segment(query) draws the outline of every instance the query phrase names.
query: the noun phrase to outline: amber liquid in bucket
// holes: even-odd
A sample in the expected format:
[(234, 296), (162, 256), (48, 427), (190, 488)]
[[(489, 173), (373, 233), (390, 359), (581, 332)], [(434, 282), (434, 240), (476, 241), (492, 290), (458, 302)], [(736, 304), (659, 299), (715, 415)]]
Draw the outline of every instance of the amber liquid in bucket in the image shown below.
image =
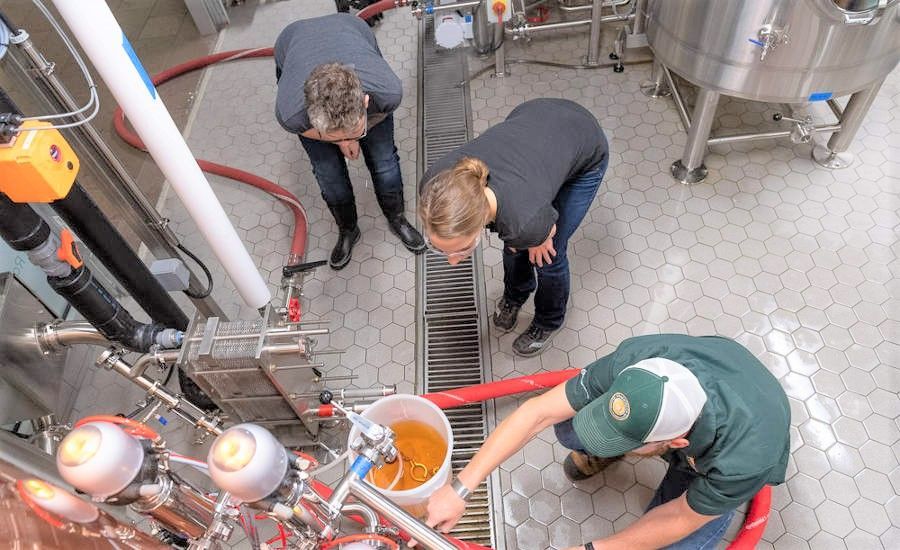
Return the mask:
[(386, 489), (392, 484), (402, 463), (403, 470), (399, 481), (390, 489), (394, 491), (407, 490), (417, 488), (433, 477), (442, 464), (447, 454), (447, 443), (438, 431), (430, 425), (414, 420), (406, 420), (389, 425), (395, 434), (395, 443), (401, 457), (391, 463), (387, 463), (379, 469), (373, 469), (369, 475), (370, 481), (379, 488)]

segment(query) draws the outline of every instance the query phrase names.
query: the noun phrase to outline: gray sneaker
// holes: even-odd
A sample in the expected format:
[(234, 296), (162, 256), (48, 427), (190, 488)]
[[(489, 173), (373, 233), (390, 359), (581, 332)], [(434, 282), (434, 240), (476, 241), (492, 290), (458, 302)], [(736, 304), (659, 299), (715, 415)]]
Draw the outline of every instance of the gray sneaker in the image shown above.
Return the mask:
[(539, 328), (532, 323), (527, 330), (516, 338), (512, 345), (513, 350), (518, 356), (528, 357), (537, 356), (550, 347), (551, 341), (557, 330), (548, 330)]
[(514, 329), (517, 322), (517, 317), (521, 307), (510, 302), (503, 296), (498, 303), (495, 311), (492, 316), (492, 320), (495, 327), (501, 334), (507, 333)]

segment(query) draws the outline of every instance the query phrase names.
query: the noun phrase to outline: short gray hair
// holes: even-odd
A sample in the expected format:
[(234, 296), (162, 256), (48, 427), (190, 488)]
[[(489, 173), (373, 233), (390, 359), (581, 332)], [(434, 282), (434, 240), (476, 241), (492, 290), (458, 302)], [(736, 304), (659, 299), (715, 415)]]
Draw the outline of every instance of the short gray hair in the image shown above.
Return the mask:
[(354, 129), (365, 115), (364, 94), (360, 80), (351, 68), (339, 63), (328, 63), (317, 66), (311, 73), (304, 85), (304, 91), (308, 115), (311, 125), (322, 134), (338, 131), (348, 131)]

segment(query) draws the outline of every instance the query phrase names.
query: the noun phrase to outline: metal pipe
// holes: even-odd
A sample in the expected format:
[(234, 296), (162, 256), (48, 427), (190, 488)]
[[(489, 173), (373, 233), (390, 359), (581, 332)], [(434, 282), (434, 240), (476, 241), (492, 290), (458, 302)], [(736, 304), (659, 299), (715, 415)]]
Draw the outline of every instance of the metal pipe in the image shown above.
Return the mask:
[(651, 71), (651, 76), (650, 80), (643, 82), (640, 87), (642, 93), (646, 96), (654, 99), (665, 96), (670, 95), (669, 88), (663, 66), (659, 60), (654, 59)]
[(362, 503), (371, 507), (387, 520), (407, 533), (426, 548), (430, 550), (456, 550), (456, 546), (385, 497), (357, 476), (348, 476), (349, 492), (357, 498)]
[(601, 31), (600, 27), (602, 18), (602, 12), (603, 0), (593, 0), (591, 13), (589, 45), (586, 65), (595, 65), (599, 63), (599, 54), (601, 43)]
[(342, 508), (342, 513), (357, 513), (363, 516), (366, 522), (368, 532), (375, 533), (379, 525), (379, 519), (375, 512), (367, 506), (355, 503), (348, 504), (345, 504)]
[(660, 63), (660, 66), (665, 76), (666, 81), (668, 85), (674, 102), (685, 131), (687, 132), (691, 126), (691, 119), (684, 100), (679, 88), (675, 84), (673, 76), (667, 67)]
[(132, 377), (142, 375), (151, 364), (170, 364), (175, 362), (180, 354), (180, 350), (166, 350), (154, 353), (150, 353), (142, 355), (134, 362), (131, 373)]
[(220, 435), (223, 431), (217, 422), (209, 420), (203, 411), (182, 397), (172, 393), (157, 381), (142, 375), (136, 377), (133, 373), (133, 367), (123, 359), (119, 351), (115, 348), (111, 348), (104, 351), (97, 359), (96, 365), (112, 370), (130, 380), (151, 396), (161, 401), (172, 412), (195, 427), (201, 428), (214, 435)]
[(530, 33), (534, 32), (552, 30), (557, 30), (575, 27), (590, 24), (593, 22), (589, 19), (582, 20), (567, 21), (538, 25), (526, 25), (507, 30), (508, 33), (518, 36), (525, 36)]
[[(130, 175), (90, 122), (70, 129), (74, 138), (86, 141), (86, 146), (99, 154), (102, 165), (97, 167), (102, 172), (106, 170), (112, 174), (114, 182), (99, 177), (97, 182), (110, 198), (115, 197), (125, 202), (125, 207), (118, 210), (126, 217), (132, 218), (128, 225), (146, 245), (156, 258), (181, 257), (177, 248), (178, 238), (167, 228), (167, 222), (147, 200)], [(16, 45), (33, 69), (30, 73), (40, 79), (52, 96), (46, 99), (55, 101), (60, 110), (69, 111), (76, 110), (79, 106), (53, 71), (54, 67), (34, 45), (29, 37)], [(191, 300), (206, 317), (215, 316), (227, 320), (222, 310), (211, 297)], [(188, 290), (195, 295), (200, 295), (204, 289), (204, 285), (191, 270)]]
[(714, 119), (720, 93), (706, 88), (699, 88), (697, 98), (682, 160), (683, 167), (689, 171), (700, 167), (703, 163), (703, 159), (706, 153), (707, 142)]
[[(593, 6), (589, 4), (578, 6), (564, 6), (560, 1), (557, 6), (558, 9), (564, 12), (571, 12), (584, 11), (591, 10)], [(619, 0), (616, 1), (605, 3), (606, 6), (612, 7), (613, 5), (617, 6), (621, 6), (627, 4), (629, 0)]]
[(495, 77), (502, 77), (506, 75), (505, 50), (505, 45), (504, 36), (505, 30), (502, 18), (498, 17), (498, 21), (495, 27), (494, 44), (495, 52)]
[[(292, 330), (270, 329), (266, 331), (266, 336), (296, 336), (319, 335), (328, 334), (330, 329), (310, 329)], [(212, 341), (229, 341), (236, 340), (257, 339), (261, 336), (258, 332), (251, 334), (244, 334), (221, 336), (213, 336)], [(199, 342), (203, 340), (203, 336), (189, 338), (188, 342)]]
[(634, 18), (631, 34), (636, 35), (640, 35), (645, 33), (646, 17), (647, 17), (646, 10), (648, 0), (636, 0), (633, 10)]
[(431, 12), (436, 13), (440, 11), (451, 10), (456, 10), (471, 7), (475, 7), (479, 5), (483, 0), (472, 0), (470, 1), (457, 2), (448, 4), (434, 5), (430, 8)]
[[(711, 137), (707, 141), (708, 146), (714, 145), (727, 144), (750, 141), (754, 141), (786, 137), (790, 137), (792, 130), (782, 130), (780, 131), (775, 131), (751, 133)], [(812, 132), (835, 132), (841, 130), (841, 124), (822, 124), (811, 127)]]
[(867, 88), (853, 93), (843, 111), (843, 115), (840, 119), (842, 130), (832, 135), (827, 144), (827, 149), (832, 153), (842, 153), (849, 148), (868, 111), (875, 99), (885, 79), (883, 77)]
[(78, 320), (76, 321), (57, 321), (36, 326), (34, 334), (39, 347), (43, 353), (49, 353), (59, 351), (71, 346), (80, 344), (95, 345), (108, 345), (112, 343), (96, 328), (87, 321)]

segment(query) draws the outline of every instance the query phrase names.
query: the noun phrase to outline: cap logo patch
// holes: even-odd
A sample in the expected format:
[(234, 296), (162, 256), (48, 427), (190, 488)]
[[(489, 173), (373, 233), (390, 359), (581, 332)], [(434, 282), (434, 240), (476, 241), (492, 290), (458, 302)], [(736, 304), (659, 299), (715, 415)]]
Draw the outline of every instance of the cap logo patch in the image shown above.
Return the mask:
[(613, 418), (618, 421), (624, 421), (630, 416), (630, 404), (626, 396), (620, 392), (616, 392), (610, 399), (609, 404), (609, 411)]

